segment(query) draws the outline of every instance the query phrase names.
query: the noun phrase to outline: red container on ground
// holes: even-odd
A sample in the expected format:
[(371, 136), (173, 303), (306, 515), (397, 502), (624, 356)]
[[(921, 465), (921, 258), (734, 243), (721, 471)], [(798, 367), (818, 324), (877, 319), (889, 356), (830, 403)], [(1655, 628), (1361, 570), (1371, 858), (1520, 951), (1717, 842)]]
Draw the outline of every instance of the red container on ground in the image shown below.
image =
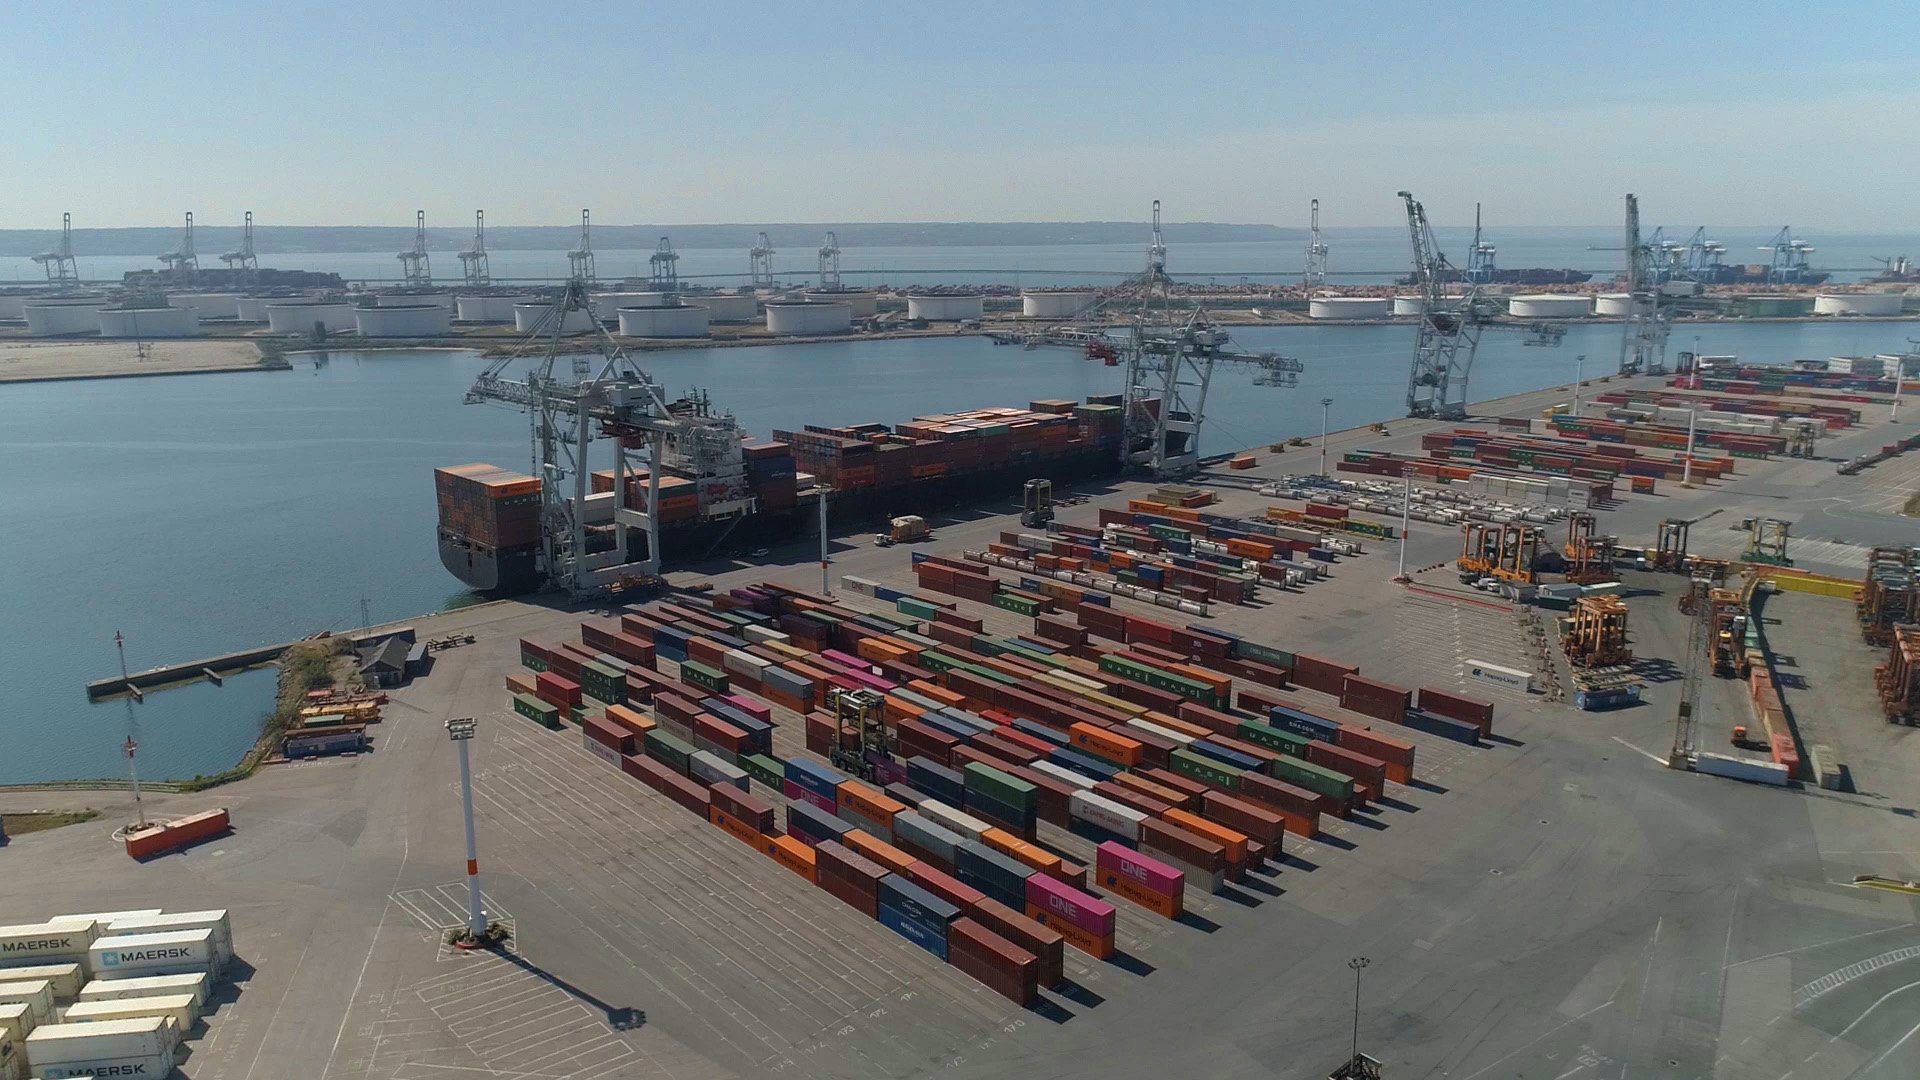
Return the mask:
[(1039, 961), (1034, 954), (1018, 947), (973, 919), (962, 916), (948, 925), (948, 963), (996, 992), (1024, 1007), (1038, 1001)]

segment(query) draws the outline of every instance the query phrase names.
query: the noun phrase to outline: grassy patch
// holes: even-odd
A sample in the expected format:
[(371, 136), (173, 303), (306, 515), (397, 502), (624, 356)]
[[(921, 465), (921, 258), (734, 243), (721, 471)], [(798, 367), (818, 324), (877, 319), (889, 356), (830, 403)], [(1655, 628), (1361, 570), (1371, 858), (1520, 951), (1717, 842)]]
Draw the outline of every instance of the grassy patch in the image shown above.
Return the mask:
[(1903, 506), (1902, 513), (1906, 516), (1920, 516), (1920, 492), (1917, 492), (1907, 499)]
[(331, 688), (341, 684), (351, 669), (349, 643), (345, 638), (329, 637), (299, 642), (290, 647), (279, 659), (278, 696), (275, 711), (263, 720), (261, 741), (235, 768), (211, 775), (199, 775), (179, 783), (178, 790), (188, 792), (200, 791), (248, 777), (294, 723), (309, 691)]
[(0, 814), (0, 823), (4, 824), (5, 835), (15, 837), (93, 820), (100, 816), (98, 811), (89, 809), (70, 812), (41, 812)]

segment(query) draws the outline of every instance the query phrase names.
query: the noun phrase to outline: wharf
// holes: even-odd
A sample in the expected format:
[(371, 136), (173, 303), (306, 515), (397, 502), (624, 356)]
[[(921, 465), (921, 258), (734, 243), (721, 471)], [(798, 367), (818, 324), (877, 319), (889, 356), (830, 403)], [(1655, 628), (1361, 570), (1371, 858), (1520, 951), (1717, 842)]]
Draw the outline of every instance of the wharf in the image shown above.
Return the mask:
[[(207, 679), (218, 683), (221, 677), (273, 663), (298, 641), (276, 644), (146, 669), (128, 674), (125, 678), (114, 676), (90, 681), (85, 685), (89, 701), (107, 700), (130, 693)], [(410, 625), (391, 625), (345, 632), (334, 636), (343, 637), (355, 646), (396, 636), (412, 637), (415, 628)]]

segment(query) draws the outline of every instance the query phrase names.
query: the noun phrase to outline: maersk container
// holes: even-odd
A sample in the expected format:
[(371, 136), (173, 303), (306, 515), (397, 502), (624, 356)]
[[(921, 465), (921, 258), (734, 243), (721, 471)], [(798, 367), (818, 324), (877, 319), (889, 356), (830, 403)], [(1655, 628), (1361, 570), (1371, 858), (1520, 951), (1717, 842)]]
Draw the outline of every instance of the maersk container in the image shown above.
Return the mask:
[(101, 924), (93, 920), (0, 926), (0, 967), (39, 963), (74, 962), (86, 965), (89, 949), (100, 933)]
[(52, 982), (55, 1001), (70, 1001), (78, 995), (87, 980), (82, 966), (75, 961), (49, 964), (38, 964), (15, 967), (0, 968), (0, 981), (32, 981), (44, 979)]
[(1088, 822), (1131, 843), (1137, 843), (1140, 835), (1140, 823), (1148, 817), (1144, 813), (1089, 791), (1078, 791), (1069, 796), (1068, 809), (1071, 818)]
[(154, 917), (163, 914), (163, 909), (136, 909), (106, 912), (78, 913), (58, 916), (48, 922), (53, 923), (86, 922), (95, 922), (106, 928), (116, 921), (123, 920)]
[(1479, 729), (1476, 725), (1415, 708), (1407, 710), (1400, 721), (1404, 726), (1468, 745), (1479, 745)]
[(62, 1016), (63, 1022), (94, 1022), (129, 1019), (151, 1016), (170, 1016), (183, 1032), (189, 1032), (200, 1013), (195, 996), (189, 992), (155, 996), (134, 996), (116, 999), (83, 1000), (67, 1008)]
[(43, 1080), (62, 1080), (73, 1077), (166, 1077), (172, 1073), (182, 1033), (173, 1018), (165, 1016), (148, 1016), (129, 1019), (79, 1023), (59, 1023), (38, 1027), (28, 1035), (23, 1045), (34, 1076)]
[[(107, 924), (105, 932), (116, 936), (163, 933), (209, 928), (213, 931), (213, 943), (217, 958), (222, 962), (233, 957), (233, 945), (230, 916), (226, 909), (210, 909), (201, 911), (179, 912), (113, 921)], [(96, 970), (95, 977), (107, 977)]]
[(77, 992), (77, 1001), (117, 1000), (132, 997), (163, 996), (177, 994), (189, 994), (194, 997), (196, 1007), (203, 1008), (210, 989), (211, 977), (206, 973), (186, 973), (180, 974), (118, 979), (96, 980), (89, 982)]
[(1694, 764), (1695, 771), (1724, 777), (1779, 786), (1786, 786), (1791, 778), (1786, 766), (1773, 762), (1700, 751), (1696, 756)]
[(89, 967), (96, 977), (109, 978), (213, 971), (217, 966), (213, 928), (203, 928), (162, 933), (111, 936), (97, 939), (89, 950)]
[[(20, 1042), (37, 1026), (33, 1017), (32, 1006), (26, 1002), (0, 1002), (0, 1046), (12, 1039), (16, 1052)], [(0, 1054), (0, 1080), (16, 1080), (7, 1072), (5, 1058)]]
[(55, 1001), (51, 980), (44, 979), (13, 981), (0, 981), (0, 1003), (18, 1003), (26, 1005), (35, 1026), (53, 1020)]

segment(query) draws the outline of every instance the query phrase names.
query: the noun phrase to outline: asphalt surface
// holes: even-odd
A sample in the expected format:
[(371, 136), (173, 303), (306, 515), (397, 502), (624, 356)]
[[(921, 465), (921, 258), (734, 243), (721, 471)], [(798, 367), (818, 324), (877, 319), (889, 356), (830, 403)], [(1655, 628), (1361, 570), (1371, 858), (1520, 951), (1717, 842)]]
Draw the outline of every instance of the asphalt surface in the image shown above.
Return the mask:
[[(1320, 1076), (1346, 1056), (1353, 1027), (1353, 956), (1364, 956), (1358, 1041), (1397, 1077), (1608, 1079), (1635, 1077), (1890, 1078), (1920, 1075), (1920, 897), (1851, 887), (1857, 872), (1917, 877), (1915, 746), (1852, 714), (1862, 657), (1835, 665), (1824, 652), (1850, 626), (1774, 597), (1767, 612), (1776, 648), (1794, 654), (1819, 702), (1788, 698), (1843, 747), (1859, 746), (1859, 793), (1770, 789), (1664, 769), (1686, 633), (1667, 580), (1635, 580), (1633, 644), (1654, 677), (1643, 707), (1588, 715), (1544, 698), (1466, 686), (1466, 658), (1538, 668), (1526, 617), (1462, 589), (1445, 568), (1417, 574), (1418, 591), (1392, 584), (1397, 546), (1379, 543), (1308, 589), (1213, 613), (1216, 624), (1405, 685), (1455, 687), (1497, 700), (1497, 742), (1473, 749), (1398, 728), (1418, 748), (1417, 784), (1309, 842), (1289, 837), (1285, 864), (1227, 896), (1187, 896), (1194, 919), (1172, 924), (1121, 903), (1119, 959), (1100, 963), (1069, 951), (1070, 989), (1022, 1011), (586, 753), (576, 730), (545, 732), (510, 713), (501, 678), (516, 667), (520, 635), (554, 638), (583, 615), (529, 603), (498, 603), (419, 621), (423, 635), (469, 629), (479, 641), (439, 655), (431, 674), (397, 693), (369, 755), (272, 768), (217, 792), (149, 798), (150, 814), (231, 807), (236, 833), (142, 866), (126, 858), (109, 835), (130, 814), (120, 793), (95, 795), (103, 820), (20, 838), (0, 853), (0, 922), (129, 906), (232, 909), (239, 976), (193, 1040), (184, 1076), (338, 1078), (832, 1076)], [(1911, 527), (1887, 514), (1912, 468), (1901, 459), (1856, 478), (1835, 478), (1831, 461), (1759, 463), (1723, 486), (1629, 498), (1602, 517), (1602, 530), (1645, 544), (1662, 516), (1746, 517), (1755, 507), (1858, 526), (1819, 537), (1846, 549)], [(457, 763), (442, 723), (454, 715), (480, 719), (473, 750), (486, 906), (516, 932), (502, 954), (461, 955), (440, 942), (465, 909)], [(703, 568), (718, 588), (765, 578), (818, 588), (812, 550), (799, 542), (758, 565)], [(909, 585), (909, 555), (842, 536), (833, 570)], [(932, 550), (979, 548), (1015, 523), (986, 515), (937, 524)], [(1392, 434), (1336, 433), (1329, 449), (1410, 447), (1435, 424), (1397, 423)], [(1408, 566), (1446, 564), (1458, 550), (1453, 530), (1416, 525)], [(1722, 732), (1745, 703), (1732, 682), (1708, 680), (1703, 729)], [(1141, 488), (1115, 483), (1061, 514), (1077, 524)], [(1263, 456), (1255, 477), (1317, 467), (1315, 449)], [(1228, 511), (1266, 506), (1229, 473), (1218, 480)], [(1821, 447), (1830, 456), (1885, 439), (1882, 422)], [(6, 810), (78, 799), (3, 793)], [(1086, 842), (1043, 828), (1042, 839), (1084, 859)], [(1533, 415), (1556, 396), (1545, 392), (1501, 403)], [(782, 714), (781, 751), (799, 745), (797, 717)], [(994, 610), (989, 630), (1025, 630), (1024, 619)], [(1848, 696), (1819, 694), (1829, 665)]]

